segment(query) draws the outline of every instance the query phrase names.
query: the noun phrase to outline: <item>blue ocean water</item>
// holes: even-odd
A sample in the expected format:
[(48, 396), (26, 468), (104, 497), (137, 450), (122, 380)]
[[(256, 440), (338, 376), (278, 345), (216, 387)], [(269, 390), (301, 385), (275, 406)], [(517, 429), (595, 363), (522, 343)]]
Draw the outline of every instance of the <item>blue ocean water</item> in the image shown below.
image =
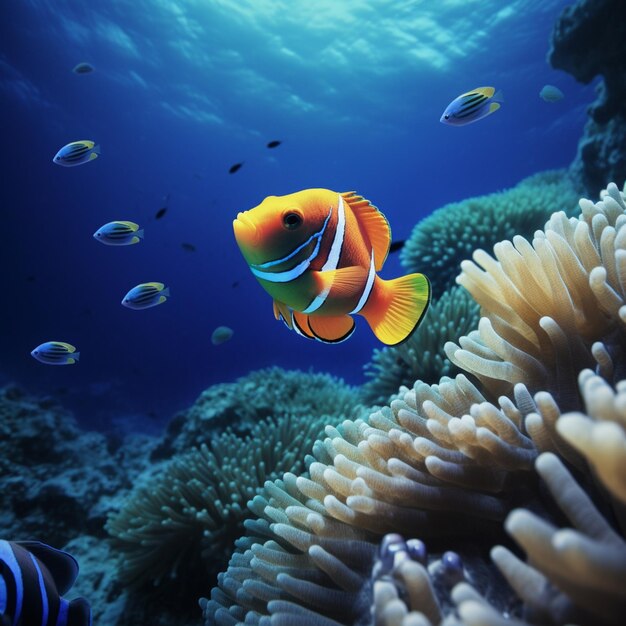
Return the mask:
[[(232, 235), (235, 214), (259, 204), (267, 195), (280, 195), (311, 187), (358, 191), (380, 208), (390, 221), (394, 239), (406, 238), (417, 221), (448, 202), (509, 187), (531, 173), (566, 166), (573, 160), (595, 86), (583, 86), (545, 62), (552, 27), (566, 0), (461, 0), (377, 2), (365, 0), (133, 0), (92, 3), (62, 0), (14, 0), (0, 6), (0, 70), (1, 136), (2, 287), (0, 375), (34, 392), (54, 395), (86, 425), (105, 428), (120, 422), (139, 430), (158, 425), (189, 404), (208, 386), (269, 365), (333, 373), (356, 385), (364, 381), (362, 369), (379, 343), (361, 318), (351, 339), (333, 347), (304, 340), (273, 319), (271, 301), (248, 270)], [(438, 122), (444, 109), (459, 93), (488, 84), (504, 92), (503, 108), (484, 120), (459, 129)], [(136, 221), (146, 230), (144, 242), (120, 249), (102, 246), (91, 237), (98, 226), (115, 219)], [(119, 303), (130, 287), (145, 281), (163, 281), (173, 294), (166, 304), (144, 311), (129, 310)], [(50, 368), (31, 358), (30, 350), (47, 340), (69, 341), (82, 352), (78, 365)], [(93, 162), (70, 169), (51, 162), (59, 147), (77, 139), (90, 139), (101, 145), (102, 155)], [(566, 98), (552, 105), (537, 96), (547, 82), (561, 88)], [(221, 324), (234, 329), (233, 339), (219, 346), (211, 345), (211, 331)], [(386, 279), (403, 274), (396, 255), (389, 259), (381, 274)], [(81, 61), (94, 65), (93, 74), (75, 74), (71, 69)], [(154, 217), (167, 198), (167, 211), (161, 219)], [(239, 172), (228, 174), (231, 164), (244, 162)], [(271, 139), (283, 142), (275, 150), (265, 147)]]

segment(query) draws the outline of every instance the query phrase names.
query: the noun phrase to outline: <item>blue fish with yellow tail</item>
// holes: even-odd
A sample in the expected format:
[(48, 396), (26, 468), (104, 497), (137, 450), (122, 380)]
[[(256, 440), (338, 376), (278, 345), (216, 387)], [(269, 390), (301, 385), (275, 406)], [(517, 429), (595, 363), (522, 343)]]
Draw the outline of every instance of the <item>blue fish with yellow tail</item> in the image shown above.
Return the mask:
[(120, 220), (110, 222), (102, 226), (94, 233), (93, 237), (98, 241), (106, 245), (115, 246), (122, 246), (136, 244), (144, 237), (144, 230), (139, 228), (139, 225), (133, 222)]
[(31, 354), (34, 358), (42, 363), (52, 365), (70, 365), (74, 364), (79, 360), (80, 352), (77, 352), (75, 346), (65, 342), (55, 341), (50, 341), (41, 344), (31, 351)]
[(122, 305), (135, 310), (140, 310), (156, 306), (165, 302), (170, 295), (169, 288), (162, 283), (158, 282), (149, 282), (140, 284), (130, 290), (125, 296), (122, 301)]
[(89, 140), (78, 140), (70, 143), (61, 148), (57, 153), (53, 159), (54, 163), (67, 167), (71, 167), (80, 165), (96, 159), (100, 153), (100, 146)]
[(23, 541), (19, 542), (0, 540), (0, 624), (10, 626), (91, 626), (92, 620), (90, 605), (84, 598), (77, 598), (69, 602), (61, 597), (71, 589), (77, 577), (79, 568), (75, 559), (67, 553), (37, 541)]
[(445, 124), (455, 126), (463, 126), (479, 120), (498, 110), (504, 99), (501, 91), (496, 92), (495, 88), (491, 87), (480, 87), (459, 96), (448, 105), (441, 117), (440, 121)]
[(395, 345), (407, 339), (423, 318), (431, 298), (430, 284), (425, 275), (416, 273), (391, 280), (383, 280), (378, 275), (387, 257), (391, 241), (390, 225), (384, 215), (368, 201), (354, 192), (340, 193), (326, 189), (308, 189), (287, 195), (268, 197), (257, 207), (238, 214), (233, 223), (235, 238), (252, 272), (266, 291), (272, 296), (274, 315), (299, 335), (327, 343), (338, 343), (348, 338), (354, 330), (355, 323), (352, 316), (358, 314), (364, 317), (379, 340), (388, 345)]

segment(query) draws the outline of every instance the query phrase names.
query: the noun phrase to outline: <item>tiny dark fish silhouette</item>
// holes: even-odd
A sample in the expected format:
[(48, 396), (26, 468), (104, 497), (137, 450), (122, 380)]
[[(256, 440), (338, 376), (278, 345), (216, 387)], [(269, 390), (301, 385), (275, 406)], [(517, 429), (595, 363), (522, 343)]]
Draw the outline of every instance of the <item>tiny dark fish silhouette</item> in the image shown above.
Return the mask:
[(161, 219), (166, 213), (168, 209), (170, 195), (169, 193), (164, 196), (162, 204), (162, 207), (156, 212), (155, 217), (157, 219)]
[(389, 248), (389, 253), (392, 253), (398, 251), (403, 248), (405, 244), (405, 240), (399, 240), (397, 241), (392, 241)]
[(190, 252), (194, 252), (196, 251), (196, 247), (192, 244), (184, 242), (181, 245), (182, 248), (186, 251)]
[(243, 163), (244, 162), (240, 162), (233, 165), (229, 168), (229, 173), (232, 174), (236, 172), (242, 167)]
[(274, 148), (279, 146), (282, 142), (278, 140), (273, 140), (267, 143), (267, 148)]

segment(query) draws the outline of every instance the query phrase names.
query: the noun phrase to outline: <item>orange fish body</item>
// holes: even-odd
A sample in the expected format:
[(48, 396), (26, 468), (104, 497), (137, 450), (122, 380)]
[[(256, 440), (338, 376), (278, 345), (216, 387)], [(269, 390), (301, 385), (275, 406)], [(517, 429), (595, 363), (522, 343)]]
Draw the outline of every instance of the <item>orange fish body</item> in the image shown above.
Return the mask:
[(274, 298), (274, 315), (299, 334), (328, 343), (336, 343), (347, 339), (355, 329), (353, 315), (358, 314), (364, 317), (378, 338), (385, 344), (394, 345), (407, 339), (422, 319), (430, 300), (430, 283), (423, 274), (413, 274), (392, 280), (383, 280), (377, 274), (386, 259), (391, 241), (391, 230), (385, 216), (367, 200), (353, 192), (340, 193), (325, 189), (309, 189), (287, 195), (267, 197), (260, 205), (238, 215), (233, 224), (236, 240), (251, 270), (263, 287)]

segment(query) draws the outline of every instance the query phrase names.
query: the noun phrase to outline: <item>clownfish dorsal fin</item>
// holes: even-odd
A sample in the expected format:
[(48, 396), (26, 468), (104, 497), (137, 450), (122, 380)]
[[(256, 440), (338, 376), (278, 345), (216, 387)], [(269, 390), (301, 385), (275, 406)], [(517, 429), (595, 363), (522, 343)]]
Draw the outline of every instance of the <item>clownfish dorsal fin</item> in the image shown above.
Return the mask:
[(351, 208), (357, 220), (369, 239), (374, 251), (375, 267), (376, 271), (380, 271), (387, 257), (391, 241), (391, 231), (389, 223), (384, 215), (373, 205), (366, 199), (359, 195), (353, 191), (341, 193), (344, 200)]
[(78, 563), (71, 555), (66, 552), (57, 549), (38, 541), (18, 541), (17, 544), (34, 555), (38, 560), (42, 562), (49, 571), (55, 583), (59, 595), (64, 595), (73, 585), (78, 575)]

